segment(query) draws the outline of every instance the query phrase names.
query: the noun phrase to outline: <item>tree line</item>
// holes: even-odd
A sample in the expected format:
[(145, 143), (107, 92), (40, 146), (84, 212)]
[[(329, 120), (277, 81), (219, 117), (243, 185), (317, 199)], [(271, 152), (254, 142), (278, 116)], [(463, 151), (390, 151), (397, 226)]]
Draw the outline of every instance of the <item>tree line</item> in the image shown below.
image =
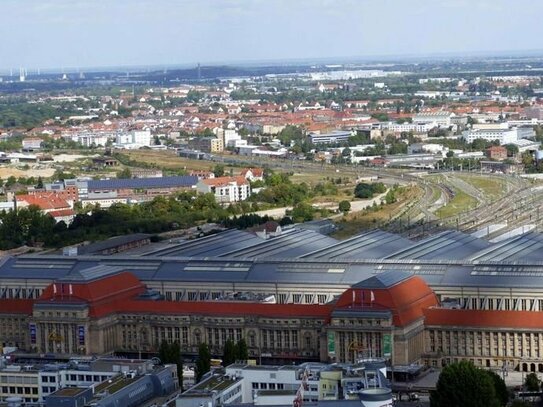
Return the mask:
[(219, 223), (232, 215), (234, 210), (240, 211), (239, 205), (232, 205), (226, 208), (217, 203), (213, 194), (197, 194), (190, 192), (184, 192), (175, 196), (167, 197), (155, 197), (152, 201), (134, 205), (116, 203), (106, 210), (97, 206), (84, 208), (78, 207), (79, 212), (68, 226), (63, 220), (57, 223), (50, 215), (42, 213), (38, 207), (32, 206), (21, 208), (15, 211), (0, 211), (0, 250), (10, 249), (24, 245), (33, 246), (60, 247), (84, 241), (95, 241), (114, 236), (135, 233), (145, 233), (154, 234), (177, 229), (191, 227), (204, 222)]

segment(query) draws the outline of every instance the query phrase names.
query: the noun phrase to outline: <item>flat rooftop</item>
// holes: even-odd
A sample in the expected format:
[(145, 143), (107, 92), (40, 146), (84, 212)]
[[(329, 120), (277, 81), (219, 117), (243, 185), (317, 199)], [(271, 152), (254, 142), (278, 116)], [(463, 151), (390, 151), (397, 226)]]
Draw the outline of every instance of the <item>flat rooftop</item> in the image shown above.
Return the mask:
[(68, 397), (72, 397), (80, 394), (86, 391), (89, 388), (71, 387), (67, 387), (60, 389), (59, 389), (50, 396)]
[(238, 382), (242, 379), (234, 379), (228, 378), (223, 375), (215, 375), (199, 383), (183, 393), (181, 396), (184, 397), (189, 397), (200, 396), (204, 393), (210, 393), (213, 391), (221, 391), (226, 389), (237, 382)]

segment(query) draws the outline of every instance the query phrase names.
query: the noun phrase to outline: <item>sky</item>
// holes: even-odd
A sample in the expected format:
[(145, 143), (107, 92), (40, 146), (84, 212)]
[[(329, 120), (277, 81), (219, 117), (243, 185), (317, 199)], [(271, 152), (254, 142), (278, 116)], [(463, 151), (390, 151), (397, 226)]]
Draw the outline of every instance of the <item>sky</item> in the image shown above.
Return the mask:
[(543, 27), (540, 18), (543, 12), (543, 1), (537, 0), (0, 0), (0, 68), (74, 68), (112, 66), (147, 66), (224, 63), (254, 61), (347, 57), (352, 58), (392, 55), (427, 55), (439, 53), (465, 53), (536, 50), (542, 50)]

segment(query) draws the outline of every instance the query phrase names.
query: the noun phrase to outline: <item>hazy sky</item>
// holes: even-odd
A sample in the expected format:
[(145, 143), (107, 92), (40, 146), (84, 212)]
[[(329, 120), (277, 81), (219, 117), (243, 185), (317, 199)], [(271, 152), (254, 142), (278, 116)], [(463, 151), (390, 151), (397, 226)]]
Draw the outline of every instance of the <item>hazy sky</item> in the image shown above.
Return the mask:
[(459, 52), (542, 49), (543, 27), (541, 20), (543, 1), (539, 0), (0, 0), (0, 68), (73, 67), (135, 65), (154, 65), (304, 58), (351, 57)]

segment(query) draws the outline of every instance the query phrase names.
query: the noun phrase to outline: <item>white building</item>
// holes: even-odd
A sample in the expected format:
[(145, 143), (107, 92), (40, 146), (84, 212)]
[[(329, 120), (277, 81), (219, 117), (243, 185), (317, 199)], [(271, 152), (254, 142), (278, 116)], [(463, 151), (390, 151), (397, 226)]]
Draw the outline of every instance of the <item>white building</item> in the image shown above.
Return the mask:
[(455, 116), (455, 114), (447, 111), (440, 111), (436, 112), (424, 112), (414, 115), (413, 119), (413, 123), (421, 123), (432, 124), (436, 127), (447, 127), (451, 126), (451, 118)]
[(430, 143), (415, 143), (408, 146), (407, 154), (425, 153), (440, 154), (445, 156), (449, 149), (449, 148), (444, 146), (440, 144)]
[(105, 146), (110, 138), (113, 139), (115, 135), (109, 132), (83, 132), (79, 133), (66, 133), (61, 136), (66, 139), (70, 139), (81, 144), (85, 147), (98, 146)]
[(240, 135), (238, 134), (236, 130), (232, 129), (225, 129), (224, 132), (224, 146), (231, 147), (235, 147), (242, 144), (238, 144), (242, 139)]
[(251, 193), (249, 182), (242, 176), (236, 177), (222, 177), (203, 179), (199, 181), (196, 187), (199, 192), (206, 193), (213, 193), (217, 202), (222, 203), (229, 203), (243, 201), (249, 197)]
[(256, 156), (279, 157), (283, 157), (288, 154), (288, 150), (285, 148), (281, 148), (277, 150), (266, 150), (254, 145), (244, 145), (242, 144), (237, 146), (239, 149), (239, 154), (246, 156)]
[(389, 130), (398, 133), (407, 132), (407, 133), (411, 132), (416, 133), (426, 133), (438, 125), (431, 123), (404, 123), (388, 122), (381, 125), (382, 129)]
[(332, 131), (334, 132), (321, 134), (317, 133), (310, 133), (309, 136), (311, 143), (316, 144), (325, 144), (345, 142), (354, 134), (350, 131)]
[(131, 149), (135, 149), (151, 145), (151, 134), (150, 130), (133, 130), (133, 131), (118, 133), (116, 135), (115, 142), (115, 146), (120, 148)]
[(36, 150), (41, 148), (41, 144), (43, 141), (42, 139), (35, 137), (27, 137), (22, 140), (22, 149), (26, 151), (31, 151)]
[(532, 128), (520, 128), (517, 127), (509, 129), (475, 129), (467, 130), (462, 133), (462, 138), (470, 143), (478, 139), (483, 139), (489, 141), (498, 141), (502, 145), (512, 143), (522, 138), (529, 138), (533, 136), (534, 132)]
[[(89, 387), (93, 386), (120, 374), (120, 372), (106, 371), (98, 371), (90, 370), (87, 366), (86, 370), (80, 370), (75, 366), (51, 364), (44, 368), (31, 366), (9, 365), (0, 371), (0, 383), (4, 384), (0, 388), (0, 401), (8, 397), (20, 397), (25, 403), (42, 403), (45, 397), (54, 392), (62, 388), (71, 387)], [(10, 386), (6, 386), (7, 382)]]

